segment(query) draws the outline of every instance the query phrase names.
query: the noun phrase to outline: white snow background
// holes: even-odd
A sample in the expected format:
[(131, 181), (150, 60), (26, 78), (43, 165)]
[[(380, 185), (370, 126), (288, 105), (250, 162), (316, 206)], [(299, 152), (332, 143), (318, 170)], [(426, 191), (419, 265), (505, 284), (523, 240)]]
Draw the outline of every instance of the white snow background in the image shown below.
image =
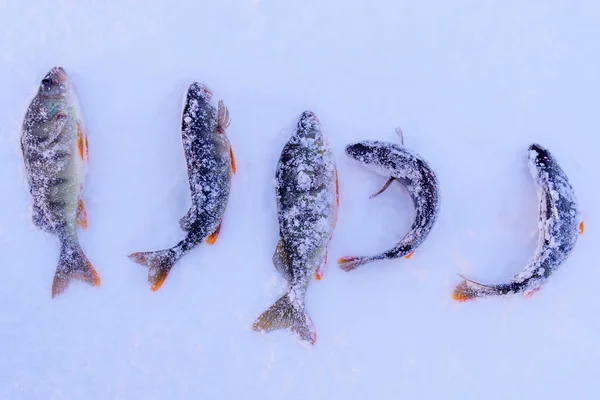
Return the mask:
[[(598, 242), (599, 199), (600, 7), (594, 0), (465, 0), (379, 1), (335, 0), (148, 1), (0, 0), (0, 375), (0, 399), (586, 399), (600, 397), (600, 315), (598, 258), (593, 251)], [(278, 156), (302, 110), (312, 109), (320, 119), (336, 155), (340, 182), (339, 221), (329, 249), (329, 264), (323, 279), (310, 284), (306, 305), (319, 333), (315, 347), (305, 348), (286, 330), (263, 335), (251, 330), (252, 323), (287, 287), (270, 260), (278, 238), (273, 178)], [(45, 73), (53, 66), (63, 66), (73, 81), (80, 100), (89, 139), (90, 161), (84, 195), (90, 226), (79, 234), (82, 246), (103, 280), (99, 289), (77, 282), (52, 301), (51, 286), (59, 252), (58, 240), (33, 226), (19, 141), (22, 118)], [(179, 129), (184, 92), (192, 81), (204, 82), (228, 107), (233, 121), (228, 131), (238, 168), (221, 234), (215, 246), (201, 245), (176, 264), (159, 292), (150, 292), (145, 268), (127, 259), (128, 253), (169, 248), (184, 236), (177, 223), (191, 202)], [(567, 261), (533, 297), (516, 296), (457, 303), (450, 298), (461, 273), (490, 284), (507, 281), (524, 267), (536, 248), (536, 193), (526, 165), (527, 146), (535, 140), (554, 153), (574, 186), (587, 229)], [(440, 179), (442, 201), (438, 224), (411, 259), (374, 263), (346, 274), (335, 264), (339, 256), (372, 254), (390, 247), (408, 231), (414, 211), (406, 191), (397, 183), (378, 198), (368, 199), (387, 179), (362, 169), (343, 154), (344, 145), (363, 139), (397, 140), (394, 127), (403, 129), (406, 145), (426, 159)]]

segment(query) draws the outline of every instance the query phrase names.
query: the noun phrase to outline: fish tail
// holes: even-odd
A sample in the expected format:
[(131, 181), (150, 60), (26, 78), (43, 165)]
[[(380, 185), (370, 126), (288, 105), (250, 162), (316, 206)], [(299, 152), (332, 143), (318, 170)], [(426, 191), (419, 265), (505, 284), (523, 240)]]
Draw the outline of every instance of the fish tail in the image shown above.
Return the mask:
[(76, 239), (64, 241), (61, 245), (59, 261), (54, 278), (52, 288), (52, 299), (65, 291), (73, 279), (77, 279), (94, 286), (100, 286), (100, 277), (87, 257), (81, 248), (79, 243)]
[(316, 341), (316, 331), (311, 319), (305, 311), (303, 302), (301, 303), (294, 299), (294, 294), (291, 290), (283, 296), (272, 306), (259, 316), (253, 325), (253, 330), (261, 332), (268, 332), (280, 329), (289, 329), (302, 340), (314, 345)]
[(338, 263), (341, 269), (348, 272), (357, 268), (373, 260), (369, 257), (363, 257), (345, 256), (347, 257), (342, 257), (338, 259)]
[(171, 269), (180, 257), (178, 257), (176, 252), (172, 249), (150, 252), (138, 252), (130, 254), (128, 257), (136, 263), (149, 267), (148, 280), (152, 291), (157, 291), (162, 285)]
[(479, 283), (464, 277), (465, 276), (460, 275), (464, 280), (455, 287), (452, 298), (457, 301), (462, 302), (480, 297), (499, 295), (505, 294), (505, 290), (502, 290), (505, 285), (487, 285)]

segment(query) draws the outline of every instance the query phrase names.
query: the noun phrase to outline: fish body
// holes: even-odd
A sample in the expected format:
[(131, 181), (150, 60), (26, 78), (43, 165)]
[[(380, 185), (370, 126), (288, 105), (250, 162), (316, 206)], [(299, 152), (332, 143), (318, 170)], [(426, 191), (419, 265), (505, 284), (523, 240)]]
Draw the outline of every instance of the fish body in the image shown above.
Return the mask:
[(393, 181), (397, 181), (404, 185), (411, 196), (416, 212), (415, 218), (409, 231), (400, 242), (390, 249), (376, 255), (359, 257), (344, 257), (338, 260), (341, 270), (350, 271), (358, 267), (377, 260), (394, 259), (402, 257), (409, 257), (422, 242), (426, 239), (435, 223), (439, 214), (440, 198), (439, 184), (436, 175), (423, 158), (407, 149), (402, 145), (380, 141), (364, 141), (348, 145), (345, 149), (346, 154), (366, 167), (381, 175), (390, 178), (381, 190), (371, 197), (375, 197), (386, 190)]
[(580, 220), (577, 201), (574, 191), (566, 175), (555, 158), (549, 151), (538, 144), (531, 144), (528, 150), (528, 162), (530, 171), (537, 190), (539, 220), (538, 225), (539, 232), (538, 246), (533, 257), (524, 270), (515, 276), (509, 283), (493, 285), (486, 285), (466, 279), (458, 285), (453, 294), (453, 298), (458, 301), (464, 301), (472, 298), (525, 292), (530, 295), (540, 289), (553, 272), (557, 270), (565, 261), (573, 250), (583, 226)]
[(265, 332), (288, 328), (302, 340), (314, 344), (316, 340), (316, 331), (305, 309), (305, 295), (309, 284), (318, 268), (326, 263), (327, 249), (336, 224), (338, 203), (337, 174), (334, 156), (322, 132), (320, 122), (312, 112), (306, 110), (300, 118), (295, 132), (282, 150), (276, 173), (276, 194), (280, 239), (273, 257), (273, 264), (289, 283), (289, 290), (277, 302), (257, 319), (253, 326), (254, 330)]
[(171, 249), (149, 252), (141, 252), (130, 254), (130, 259), (149, 268), (148, 280), (153, 291), (158, 290), (163, 283), (174, 264), (186, 253), (204, 241), (213, 244), (216, 240), (220, 231), (221, 222), (227, 206), (231, 188), (232, 176), (235, 172), (235, 163), (230, 143), (226, 134), (226, 129), (229, 124), (229, 113), (221, 100), (216, 108), (212, 103), (212, 92), (203, 84), (193, 83), (188, 89), (184, 106), (181, 129), (183, 147), (186, 160), (192, 203), (190, 209), (180, 221), (180, 228), (187, 232), (187, 236)]
[(95, 286), (100, 286), (100, 278), (79, 245), (76, 229), (77, 224), (87, 228), (87, 219), (81, 196), (84, 184), (88, 155), (87, 137), (84, 131), (78, 100), (71, 82), (63, 68), (57, 67), (49, 71), (41, 82), (38, 92), (28, 107), (22, 127), (21, 145), (30, 192), (33, 198), (33, 221), (36, 226), (59, 237), (61, 245), (60, 256), (52, 287), (52, 297), (59, 295), (66, 289), (72, 279), (78, 279)]

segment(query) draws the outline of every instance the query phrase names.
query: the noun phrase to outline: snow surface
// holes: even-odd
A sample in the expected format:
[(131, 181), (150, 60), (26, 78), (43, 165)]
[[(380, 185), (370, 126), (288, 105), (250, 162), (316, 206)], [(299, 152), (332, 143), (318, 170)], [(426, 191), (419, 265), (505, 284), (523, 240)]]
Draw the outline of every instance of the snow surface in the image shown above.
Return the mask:
[[(598, 398), (600, 303), (596, 297), (600, 271), (593, 249), (599, 238), (598, 105), (600, 101), (600, 6), (593, 0), (521, 1), (431, 0), (409, 1), (134, 1), (0, 1), (0, 265), (3, 270), (0, 291), (0, 399), (222, 399), (229, 398), (274, 399), (479, 399)], [(308, 108), (316, 113), (336, 154), (340, 183), (340, 208), (324, 278), (308, 287), (307, 309), (318, 331), (317, 345), (307, 350), (285, 330), (263, 335), (251, 330), (251, 323), (282, 294), (287, 285), (271, 263), (278, 232), (273, 180), (278, 156), (301, 112)], [(90, 227), (78, 237), (103, 281), (99, 289), (77, 282), (52, 301), (50, 290), (59, 252), (58, 240), (34, 227), (19, 143), (21, 121), (42, 77), (56, 64), (64, 67), (76, 86), (89, 136), (90, 162), (84, 194)], [(192, 81), (204, 81), (229, 109), (233, 124), (227, 130), (238, 163), (229, 205), (217, 244), (199, 246), (175, 266), (159, 291), (152, 294), (146, 281), (147, 270), (126, 258), (133, 251), (167, 248), (182, 236), (178, 222), (191, 203), (180, 134), (181, 98)], [(548, 148), (560, 162), (575, 190), (587, 229), (568, 260), (533, 297), (516, 296), (455, 303), (450, 297), (461, 273), (485, 283), (507, 281), (525, 266), (537, 246), (536, 196), (527, 167), (527, 147), (533, 140)], [(437, 225), (411, 259), (377, 263), (345, 274), (334, 262), (340, 255), (369, 254), (392, 245), (406, 233), (413, 217), (411, 200), (399, 184), (374, 199), (368, 199), (386, 180), (354, 164), (343, 154), (345, 144), (366, 139), (397, 141), (396, 126), (402, 127), (407, 147), (424, 156), (439, 178), (443, 200)]]

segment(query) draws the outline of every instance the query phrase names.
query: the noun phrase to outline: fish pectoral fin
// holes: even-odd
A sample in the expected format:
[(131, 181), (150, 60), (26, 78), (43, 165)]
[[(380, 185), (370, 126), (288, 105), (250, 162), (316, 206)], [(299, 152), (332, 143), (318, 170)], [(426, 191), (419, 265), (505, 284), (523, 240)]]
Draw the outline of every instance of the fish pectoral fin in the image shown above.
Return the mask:
[(236, 172), (236, 164), (234, 155), (231, 144), (230, 145), (229, 152), (230, 150), (231, 167), (232, 173), (235, 174)]
[(189, 231), (195, 222), (197, 218), (197, 216), (196, 207), (192, 204), (187, 213), (180, 219), (179, 224), (181, 229), (185, 231)]
[(69, 118), (68, 115), (63, 112), (59, 112), (51, 119), (53, 120), (52, 129), (48, 137), (45, 141), (45, 143), (50, 144), (54, 142), (59, 136), (63, 130), (66, 125)]
[(224, 104), (223, 100), (219, 100), (218, 105), (217, 126), (216, 130), (218, 134), (219, 133), (224, 134), (229, 126), (231, 122), (229, 116), (229, 112), (227, 108)]
[(528, 298), (530, 298), (542, 288), (539, 287), (537, 287), (527, 292), (525, 295)]
[(87, 229), (88, 224), (87, 221), (87, 214), (85, 209), (84, 204), (81, 198), (79, 198), (78, 202), (78, 206), (77, 210), (76, 219), (77, 224), (84, 229)]
[(218, 226), (214, 232), (207, 238), (206, 242), (210, 245), (216, 244), (215, 243), (218, 238), (221, 228), (222, 222), (220, 222)]
[(77, 123), (77, 142), (79, 154), (81, 160), (87, 160), (88, 152), (88, 144), (86, 135), (84, 133), (80, 123)]
[(273, 264), (280, 273), (288, 282), (291, 281), (292, 274), (291, 271), (291, 266), (289, 262), (289, 258), (283, 244), (282, 239), (280, 239), (277, 245), (274, 253), (272, 258)]
[(579, 225), (579, 229), (578, 232), (580, 235), (584, 233), (585, 227), (584, 228), (584, 223), (582, 220)]
[(388, 188), (395, 179), (394, 177), (390, 177), (388, 180), (380, 190), (374, 194), (369, 197), (369, 198), (373, 198), (384, 192), (384, 191), (388, 189)]
[(410, 253), (403, 258), (407, 259), (410, 259), (414, 253), (414, 251)]

